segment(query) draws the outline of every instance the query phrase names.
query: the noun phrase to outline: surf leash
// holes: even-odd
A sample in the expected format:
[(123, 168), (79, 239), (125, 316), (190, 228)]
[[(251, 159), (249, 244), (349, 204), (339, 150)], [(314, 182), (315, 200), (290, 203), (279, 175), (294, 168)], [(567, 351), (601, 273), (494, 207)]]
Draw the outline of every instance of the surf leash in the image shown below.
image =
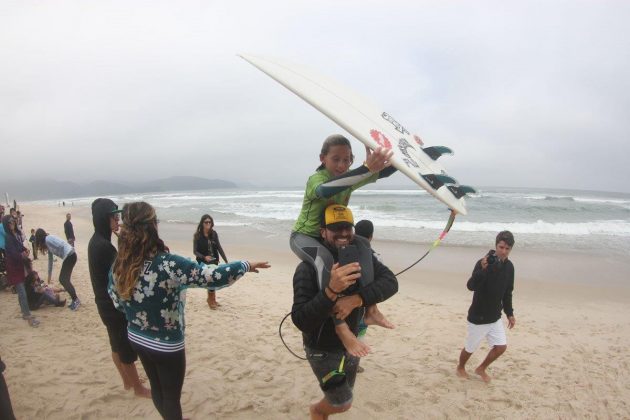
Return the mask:
[(397, 277), (413, 267), (425, 258), (431, 251), (437, 247), (446, 236), (450, 230), (454, 222), (457, 213), (452, 209), (450, 216), (444, 229), (439, 236), (433, 243), (424, 255), (423, 255), (417, 260), (409, 266), (401, 271), (395, 274), (396, 278)]
[[(397, 277), (410, 269), (416, 265), (426, 257), (431, 251), (437, 247), (446, 236), (450, 230), (454, 222), (457, 213), (453, 210), (451, 210), (451, 213), (445, 227), (436, 240), (432, 244), (428, 250), (417, 260), (409, 266), (396, 274), (394, 275)], [(284, 317), (280, 323), (278, 331), (280, 339), (287, 350), (294, 356), (299, 359), (303, 360), (307, 360), (309, 359), (300, 356), (291, 350), (287, 344), (284, 340), (282, 334), (282, 326), (285, 321), (293, 312), (288, 312)]]
[(288, 312), (290, 313), (286, 314), (280, 323), (279, 328), (279, 336), (283, 344), (290, 353), (297, 358), (303, 360), (307, 360), (309, 359), (300, 356), (293, 352), (286, 343), (283, 338), (281, 328), (282, 330), (282, 326), (285, 321), (293, 312)]

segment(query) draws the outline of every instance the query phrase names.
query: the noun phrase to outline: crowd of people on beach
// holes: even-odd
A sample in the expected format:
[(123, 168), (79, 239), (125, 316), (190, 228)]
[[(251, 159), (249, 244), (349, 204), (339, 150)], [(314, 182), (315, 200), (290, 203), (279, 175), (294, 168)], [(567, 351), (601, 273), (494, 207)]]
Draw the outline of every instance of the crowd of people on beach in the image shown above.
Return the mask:
[[(91, 205), (94, 232), (87, 247), (89, 272), (98, 313), (107, 331), (113, 361), (125, 389), (133, 389), (136, 396), (150, 398), (163, 419), (182, 419), (181, 395), (186, 369), (184, 310), (185, 290), (191, 287), (206, 288), (208, 308), (215, 310), (219, 307), (215, 291), (234, 284), (248, 273), (270, 268), (268, 261), (229, 260), (219, 240), (212, 215), (202, 215), (193, 236), (193, 258), (173, 254), (159, 234), (159, 223), (155, 209), (147, 202), (127, 202), (121, 209), (109, 198), (97, 198)], [(302, 332), (305, 356), (323, 393), (321, 400), (309, 406), (311, 419), (324, 419), (352, 408), (354, 386), (361, 359), (372, 351), (362, 338), (369, 325), (390, 329), (395, 327), (377, 306), (398, 292), (398, 279), (371, 247), (374, 225), (366, 219), (355, 224), (353, 212), (348, 205), (353, 190), (396, 172), (390, 164), (392, 152), (387, 149), (366, 150), (366, 158), (362, 165), (351, 170), (354, 158), (349, 140), (340, 135), (332, 135), (325, 140), (319, 156), (320, 165), (307, 182), (301, 211), (290, 234), (289, 246), (300, 260), (293, 278), (293, 303), (290, 315), (295, 326)], [(67, 293), (70, 299), (69, 308), (75, 312), (82, 304), (70, 279), (77, 260), (76, 240), (69, 212), (64, 225), (66, 240), (47, 233), (43, 228), (31, 229), (31, 254), (22, 230), (22, 216), (14, 207), (6, 217), (3, 212), (0, 242), (9, 285), (14, 288), (23, 317), (34, 328), (40, 324), (30, 311), (48, 305), (63, 307), (67, 302), (60, 294)], [(509, 329), (515, 325), (512, 299), (514, 268), (508, 257), (514, 244), (514, 236), (504, 230), (497, 235), (494, 250), (477, 261), (466, 287), (474, 293), (468, 313), (468, 334), (455, 371), (459, 377), (469, 378), (464, 366), (485, 337), (492, 350), (474, 372), (485, 382), (492, 380), (485, 370), (508, 348), (501, 310), (507, 315)], [(48, 271), (45, 283), (32, 268), (32, 258), (48, 254)], [(61, 261), (59, 277), (60, 289), (50, 285), (55, 257)], [(146, 374), (150, 389), (141, 382), (136, 364), (139, 359)]]
[[(2, 223), (0, 227), (0, 265), (3, 278), (3, 288), (8, 288), (17, 295), (22, 317), (32, 327), (38, 327), (40, 322), (31, 312), (48, 305), (59, 307), (65, 306), (66, 300), (61, 297), (60, 293), (67, 292), (72, 300), (69, 306), (70, 310), (76, 310), (80, 305), (80, 301), (72, 284), (71, 279), (72, 271), (76, 263), (76, 253), (73, 246), (57, 236), (47, 234), (43, 228), (32, 229), (29, 239), (31, 250), (27, 245), (26, 237), (23, 227), (23, 215), (17, 208), (16, 203), (6, 215), (4, 206), (0, 206), (0, 219)], [(33, 260), (37, 259), (38, 254), (48, 255), (48, 273), (46, 283), (41, 279), (38, 272), (33, 269)], [(58, 288), (51, 286), (52, 273), (55, 256), (62, 260), (59, 281), (63, 288)]]

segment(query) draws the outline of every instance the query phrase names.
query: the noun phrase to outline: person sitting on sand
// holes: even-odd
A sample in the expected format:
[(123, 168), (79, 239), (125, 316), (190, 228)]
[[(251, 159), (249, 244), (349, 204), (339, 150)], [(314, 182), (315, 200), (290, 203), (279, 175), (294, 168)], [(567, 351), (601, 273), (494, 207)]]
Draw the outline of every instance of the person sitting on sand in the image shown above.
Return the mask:
[[(323, 291), (328, 284), (329, 268), (332, 264), (332, 257), (326, 246), (322, 246), (320, 234), (320, 218), (325, 208), (333, 203), (347, 206), (353, 191), (367, 184), (375, 182), (381, 178), (390, 176), (396, 169), (388, 163), (393, 154), (391, 150), (379, 148), (373, 152), (366, 146), (366, 159), (362, 166), (349, 171), (354, 159), (350, 142), (346, 137), (337, 134), (327, 137), (323, 143), (320, 155), (320, 165), (314, 174), (310, 176), (307, 182), (301, 212), (293, 227), (290, 239), (291, 250), (302, 260), (312, 265), (317, 271), (320, 287)], [(347, 350), (354, 356), (363, 357), (369, 353), (370, 347), (355, 336), (341, 320), (335, 320), (338, 334)], [(366, 323), (394, 329), (394, 325), (385, 318), (376, 305), (367, 309)]]
[[(321, 224), (321, 236), (334, 261), (330, 271), (330, 279), (326, 288), (321, 291), (316, 269), (304, 260), (298, 265), (293, 278), (293, 303), (291, 316), (293, 323), (303, 332), (303, 342), (307, 358), (325, 396), (320, 401), (310, 406), (311, 419), (326, 419), (329, 415), (344, 412), (351, 408), (354, 384), (360, 359), (349, 352), (338, 335), (331, 313), (335, 314), (337, 319), (343, 319), (356, 338), (360, 318), (365, 314), (365, 308), (388, 299), (398, 291), (398, 282), (391, 270), (377, 260), (365, 239), (354, 235), (352, 212), (344, 206), (335, 204), (326, 208)], [(338, 262), (339, 249), (351, 245), (357, 246), (359, 262), (349, 263), (341, 266)], [(360, 277), (362, 285), (356, 282)]]
[(61, 299), (59, 293), (63, 292), (63, 289), (59, 288), (55, 288), (48, 285), (41, 279), (36, 271), (32, 271), (26, 276), (25, 283), (25, 287), (30, 310), (36, 310), (45, 305), (53, 305), (57, 307), (61, 307), (65, 306), (66, 301), (65, 299)]
[(456, 371), (458, 376), (468, 378), (465, 366), (468, 360), (484, 338), (492, 348), (484, 360), (474, 371), (485, 382), (490, 382), (491, 378), (486, 372), (487, 367), (507, 350), (507, 339), (501, 315), (502, 308), (508, 318), (508, 329), (513, 328), (516, 322), (513, 311), (512, 302), (512, 294), (514, 286), (514, 266), (508, 258), (515, 241), (511, 231), (502, 231), (496, 236), (495, 249), (476, 263), (471, 277), (467, 283), (467, 288), (474, 292), (472, 303), (468, 312), (468, 333), (465, 346), (460, 352), (459, 363)]

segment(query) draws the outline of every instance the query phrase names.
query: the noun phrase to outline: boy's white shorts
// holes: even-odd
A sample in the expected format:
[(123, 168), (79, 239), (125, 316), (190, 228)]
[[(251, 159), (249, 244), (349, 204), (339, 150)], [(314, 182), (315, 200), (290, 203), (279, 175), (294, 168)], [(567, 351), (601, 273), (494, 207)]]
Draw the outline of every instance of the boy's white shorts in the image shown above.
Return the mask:
[(477, 349), (481, 342), (485, 337), (490, 347), (497, 345), (506, 345), (507, 342), (505, 330), (502, 319), (498, 319), (496, 322), (488, 324), (483, 324), (479, 325), (468, 322), (468, 333), (465, 345), (465, 352), (472, 353)]

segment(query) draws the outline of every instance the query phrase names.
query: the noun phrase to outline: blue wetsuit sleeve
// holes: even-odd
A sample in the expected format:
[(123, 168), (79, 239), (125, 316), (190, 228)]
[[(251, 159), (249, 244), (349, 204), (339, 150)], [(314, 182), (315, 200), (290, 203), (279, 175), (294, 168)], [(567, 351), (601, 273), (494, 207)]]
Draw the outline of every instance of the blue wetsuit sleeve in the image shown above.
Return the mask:
[(368, 168), (363, 165), (359, 167), (343, 174), (332, 178), (326, 182), (319, 185), (315, 191), (316, 195), (320, 198), (329, 198), (349, 188), (356, 189), (370, 182), (375, 182), (378, 178), (378, 174), (374, 174), (369, 171)]
[(379, 179), (380, 179), (388, 177), (397, 171), (397, 168), (393, 167), (395, 166), (390, 166), (386, 168), (385, 168), (379, 172), (378, 180)]

